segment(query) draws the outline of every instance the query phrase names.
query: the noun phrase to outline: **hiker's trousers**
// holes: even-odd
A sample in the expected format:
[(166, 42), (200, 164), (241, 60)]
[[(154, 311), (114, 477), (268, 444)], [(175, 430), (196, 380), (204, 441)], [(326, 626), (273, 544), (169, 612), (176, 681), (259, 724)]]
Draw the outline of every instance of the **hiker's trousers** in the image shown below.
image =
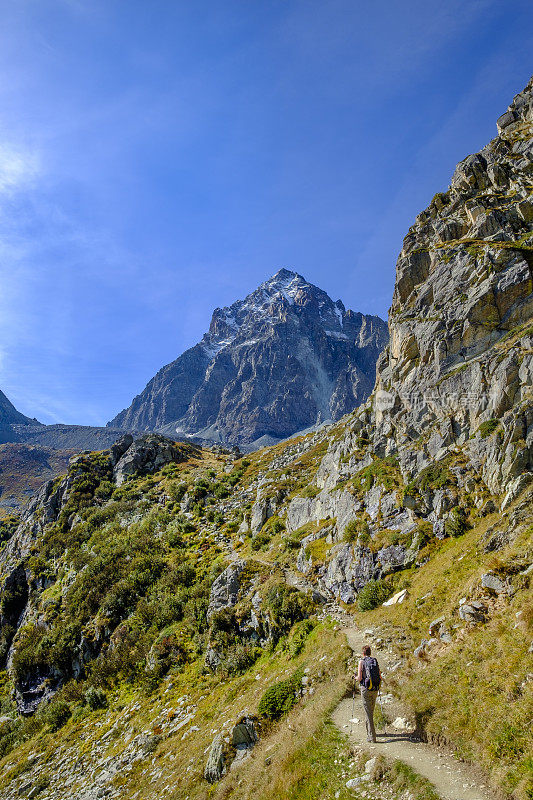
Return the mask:
[(378, 694), (378, 690), (370, 690), (362, 686), (360, 687), (361, 694), (365, 717), (367, 736), (367, 740), (374, 742), (376, 741), (376, 735), (374, 723), (374, 710)]

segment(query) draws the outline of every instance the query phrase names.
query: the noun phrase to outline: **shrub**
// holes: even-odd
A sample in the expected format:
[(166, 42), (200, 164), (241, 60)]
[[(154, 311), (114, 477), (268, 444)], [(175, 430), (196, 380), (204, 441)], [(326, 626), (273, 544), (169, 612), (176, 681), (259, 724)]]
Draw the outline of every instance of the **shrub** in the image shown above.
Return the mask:
[(375, 483), (380, 484), (384, 487), (386, 491), (390, 491), (397, 487), (401, 482), (398, 458), (391, 456), (384, 458), (376, 458), (371, 464), (357, 472), (353, 479), (354, 485), (360, 492), (365, 493), (369, 491)]
[(230, 646), (226, 648), (222, 660), (216, 671), (224, 675), (230, 676), (245, 672), (248, 669), (254, 664), (262, 653), (261, 648), (252, 643), (239, 641), (237, 640)]
[(213, 493), (217, 499), (224, 499), (229, 497), (230, 493), (228, 487), (222, 483), (218, 483), (214, 486)]
[(205, 480), (204, 482), (195, 484), (191, 489), (189, 493), (191, 497), (194, 501), (198, 501), (204, 498), (207, 494), (208, 489), (204, 486)]
[(266, 523), (262, 531), (275, 535), (282, 532), (285, 528), (284, 522), (277, 516), (272, 516)]
[(20, 517), (16, 515), (9, 515), (0, 521), (0, 544), (10, 539), (14, 533), (20, 521)]
[(166, 628), (162, 631), (152, 646), (148, 658), (148, 663), (149, 667), (161, 675), (167, 672), (172, 666), (176, 666), (180, 667), (187, 663), (195, 655), (194, 648), (190, 639), (189, 632), (186, 628), (174, 625)]
[(103, 708), (107, 705), (107, 697), (105, 691), (98, 687), (90, 686), (84, 694), (84, 700), (91, 710), (95, 710)]
[(99, 499), (106, 500), (110, 498), (114, 492), (115, 486), (113, 482), (105, 480), (100, 483), (95, 492), (95, 496)]
[(417, 477), (408, 484), (405, 490), (406, 494), (412, 494), (417, 491), (423, 492), (429, 489), (439, 489), (449, 485), (455, 485), (457, 481), (454, 475), (450, 471), (450, 458), (445, 458), (440, 461), (430, 465), (422, 470)]
[(50, 705), (45, 714), (46, 720), (50, 726), (51, 730), (55, 731), (62, 727), (69, 719), (72, 713), (70, 706), (66, 701), (61, 700), (57, 700)]
[(300, 540), (297, 536), (293, 535), (288, 535), (283, 537), (282, 543), (285, 550), (290, 550), (299, 549), (301, 544)]
[(481, 439), (487, 437), (496, 431), (500, 424), (499, 420), (495, 418), (491, 418), (480, 425), (477, 431)]
[(268, 545), (270, 541), (271, 537), (269, 532), (259, 532), (256, 536), (252, 538), (251, 545), (252, 550), (257, 551)]
[(318, 487), (313, 485), (308, 485), (304, 487), (301, 493), (302, 497), (310, 498), (314, 498), (318, 495), (320, 491)]
[(373, 609), (380, 605), (390, 596), (391, 592), (389, 585), (379, 580), (371, 580), (360, 590), (357, 596), (357, 603), (359, 611), (368, 611)]
[(455, 507), (451, 511), (448, 517), (445, 521), (444, 527), (446, 535), (456, 538), (464, 534), (468, 528), (465, 512), (459, 507)]
[(362, 519), (354, 519), (349, 521), (344, 530), (343, 536), (343, 540), (348, 543), (352, 543), (358, 540), (362, 544), (367, 543), (370, 539), (369, 527), (366, 521)]
[(212, 634), (216, 634), (218, 632), (231, 632), (236, 630), (236, 624), (235, 609), (227, 607), (229, 608), (223, 608), (213, 613), (211, 620), (211, 624)]
[(258, 710), (260, 714), (272, 720), (276, 720), (292, 709), (298, 700), (301, 686), (302, 671), (298, 670), (290, 678), (281, 681), (268, 688), (264, 693), (259, 703)]
[(230, 533), (235, 533), (237, 532), (239, 527), (239, 523), (236, 521), (231, 521), (227, 523), (226, 528), (227, 532)]
[(167, 491), (170, 498), (175, 502), (181, 502), (188, 488), (186, 483), (179, 483), (176, 481), (170, 481), (167, 487)]
[(274, 628), (277, 633), (282, 635), (287, 633), (295, 623), (305, 618), (314, 611), (315, 606), (312, 600), (306, 595), (299, 591), (294, 587), (287, 586), (287, 584), (281, 583), (272, 587), (268, 592), (266, 598), (266, 605), (270, 613), (270, 617)]
[(288, 644), (288, 650), (291, 658), (295, 658), (303, 650), (307, 638), (314, 628), (315, 624), (311, 619), (306, 619), (294, 625)]

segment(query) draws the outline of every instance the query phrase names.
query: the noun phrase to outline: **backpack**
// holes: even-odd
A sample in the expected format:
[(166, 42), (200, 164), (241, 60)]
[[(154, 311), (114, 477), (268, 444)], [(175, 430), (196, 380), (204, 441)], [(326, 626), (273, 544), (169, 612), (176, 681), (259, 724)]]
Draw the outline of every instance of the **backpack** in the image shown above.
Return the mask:
[(376, 691), (379, 689), (381, 681), (379, 666), (376, 658), (369, 656), (363, 657), (363, 668), (362, 672), (363, 676), (361, 683), (364, 687), (370, 690)]

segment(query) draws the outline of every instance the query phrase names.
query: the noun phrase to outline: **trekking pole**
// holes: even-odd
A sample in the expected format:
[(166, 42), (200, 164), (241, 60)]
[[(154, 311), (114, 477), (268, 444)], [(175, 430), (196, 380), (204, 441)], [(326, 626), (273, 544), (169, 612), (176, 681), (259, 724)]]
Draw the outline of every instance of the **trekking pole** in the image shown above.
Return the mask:
[(386, 729), (386, 725), (385, 716), (383, 711), (383, 707), (380, 687), (379, 686), (378, 693), (382, 717), (383, 730), (385, 736), (386, 735), (387, 735)]
[(355, 716), (355, 675), (353, 680), (352, 699), (352, 713), (350, 723), (350, 735), (354, 734), (353, 733), (353, 720)]

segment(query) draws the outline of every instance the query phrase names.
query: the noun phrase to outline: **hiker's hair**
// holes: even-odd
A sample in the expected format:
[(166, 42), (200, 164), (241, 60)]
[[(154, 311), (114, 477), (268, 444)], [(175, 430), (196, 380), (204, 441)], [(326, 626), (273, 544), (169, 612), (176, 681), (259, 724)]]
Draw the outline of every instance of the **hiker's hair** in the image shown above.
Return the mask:
[(369, 645), (365, 645), (362, 649), (362, 652), (364, 656), (370, 656), (371, 654), (371, 648)]

